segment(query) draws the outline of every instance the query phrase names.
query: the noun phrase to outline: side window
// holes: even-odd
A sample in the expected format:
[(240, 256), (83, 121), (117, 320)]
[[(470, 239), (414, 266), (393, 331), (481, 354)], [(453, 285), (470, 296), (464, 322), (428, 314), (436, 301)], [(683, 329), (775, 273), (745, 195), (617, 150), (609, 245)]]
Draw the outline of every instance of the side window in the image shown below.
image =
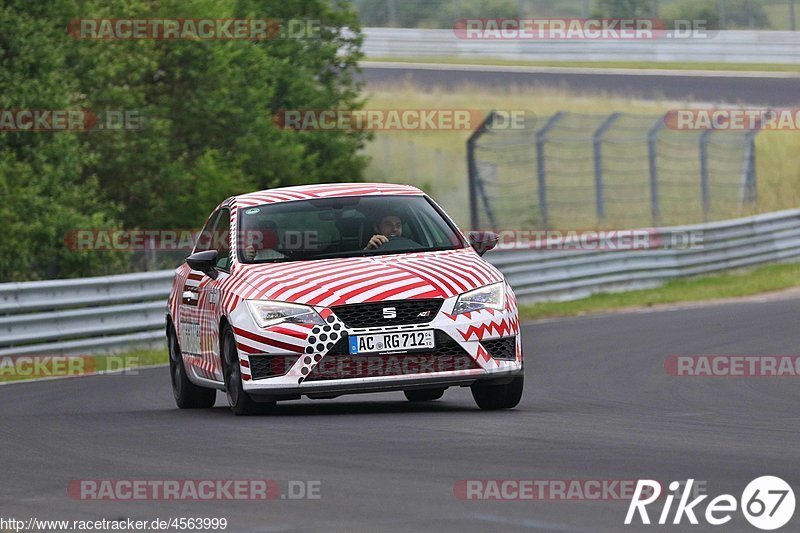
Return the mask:
[(221, 211), (218, 211), (213, 213), (198, 236), (196, 244), (195, 243), (194, 253), (214, 249), (215, 244), (213, 230)]
[(223, 270), (229, 270), (231, 262), (230, 235), (230, 210), (226, 208), (220, 210), (218, 220), (214, 231), (215, 235), (215, 245), (218, 253), (216, 267)]

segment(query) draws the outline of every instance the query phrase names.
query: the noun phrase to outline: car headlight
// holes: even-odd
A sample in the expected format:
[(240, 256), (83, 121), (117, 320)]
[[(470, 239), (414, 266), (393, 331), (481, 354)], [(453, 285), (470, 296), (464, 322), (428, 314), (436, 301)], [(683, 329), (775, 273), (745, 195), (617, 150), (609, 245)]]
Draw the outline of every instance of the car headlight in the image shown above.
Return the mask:
[(284, 322), (300, 324), (323, 325), (324, 321), (312, 307), (298, 304), (264, 300), (245, 300), (248, 308), (256, 324), (262, 328), (266, 328)]
[(505, 303), (505, 282), (499, 282), (466, 292), (460, 295), (456, 303), (453, 314), (457, 314), (485, 309), (503, 310)]

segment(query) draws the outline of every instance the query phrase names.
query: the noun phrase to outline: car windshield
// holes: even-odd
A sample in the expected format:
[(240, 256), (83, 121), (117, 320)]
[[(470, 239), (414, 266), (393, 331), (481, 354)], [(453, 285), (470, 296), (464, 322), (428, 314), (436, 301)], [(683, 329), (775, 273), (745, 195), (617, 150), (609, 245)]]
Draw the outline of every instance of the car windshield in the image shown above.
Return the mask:
[(245, 263), (265, 263), (372, 255), (381, 255), (454, 249), (466, 247), (464, 238), (431, 201), (423, 196), (390, 196), (386, 195), (327, 198), (286, 202), (243, 208), (238, 211), (238, 259)]

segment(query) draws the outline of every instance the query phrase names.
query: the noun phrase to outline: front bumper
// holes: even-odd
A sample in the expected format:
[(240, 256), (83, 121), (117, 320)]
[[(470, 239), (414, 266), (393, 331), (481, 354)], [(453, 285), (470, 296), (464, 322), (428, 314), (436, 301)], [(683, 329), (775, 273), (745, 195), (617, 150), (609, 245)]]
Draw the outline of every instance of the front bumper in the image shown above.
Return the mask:
[(389, 392), (416, 389), (461, 386), (470, 386), (480, 381), (487, 380), (495, 381), (499, 384), (510, 382), (514, 377), (523, 376), (522, 368), (513, 371), (495, 372), (488, 374), (480, 371), (470, 376), (466, 375), (454, 376), (428, 374), (401, 376), (395, 379), (379, 378), (357, 378), (317, 383), (311, 381), (295, 387), (260, 387), (247, 390), (255, 400), (266, 401), (297, 399), (303, 395), (316, 399), (331, 398), (347, 394)]
[[(256, 326), (244, 306), (239, 306), (231, 316), (237, 338), (244, 389), (256, 398), (271, 399), (289, 398), (304, 395), (312, 397), (332, 397), (341, 394), (390, 391), (441, 386), (467, 386), (484, 379), (510, 379), (523, 373), (521, 340), (516, 305), (507, 305), (503, 311), (487, 310), (451, 316), (457, 297), (446, 299), (439, 312), (430, 322), (423, 324), (362, 328), (347, 327), (330, 308), (316, 308), (326, 322), (327, 343), (320, 345), (321, 328), (281, 325), (274, 328), (261, 329)], [(429, 329), (437, 331), (437, 348), (429, 353), (347, 355), (342, 350), (343, 340), (352, 335), (410, 331)], [(515, 336), (517, 356), (501, 360), (490, 356), (482, 341)], [(254, 370), (264, 356), (281, 356), (289, 362), (280, 376), (262, 378)], [(352, 369), (359, 365), (365, 372), (356, 372)], [(359, 358), (370, 359), (368, 363)]]

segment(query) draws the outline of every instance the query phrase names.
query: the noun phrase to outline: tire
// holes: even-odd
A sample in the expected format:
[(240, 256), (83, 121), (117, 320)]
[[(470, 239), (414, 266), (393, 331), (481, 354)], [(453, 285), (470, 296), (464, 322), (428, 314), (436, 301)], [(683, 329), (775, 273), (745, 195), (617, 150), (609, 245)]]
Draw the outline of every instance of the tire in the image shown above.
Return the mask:
[(243, 389), (238, 352), (232, 328), (229, 326), (225, 326), (220, 343), (226, 394), (229, 406), (236, 416), (245, 416), (263, 414), (269, 411), (275, 406), (275, 402), (259, 403), (254, 401)]
[(407, 399), (412, 402), (424, 402), (433, 401), (439, 399), (443, 396), (445, 389), (443, 388), (437, 388), (433, 389), (419, 389), (405, 390), (404, 393)]
[(176, 333), (174, 327), (170, 324), (167, 336), (169, 355), (170, 374), (173, 393), (177, 406), (182, 409), (210, 408), (214, 406), (216, 398), (216, 390), (195, 385), (188, 379)]
[(524, 376), (514, 377), (511, 382), (503, 385), (481, 384), (476, 384), (471, 386), (472, 395), (479, 408), (485, 410), (511, 409), (517, 406), (521, 399), (524, 386)]

